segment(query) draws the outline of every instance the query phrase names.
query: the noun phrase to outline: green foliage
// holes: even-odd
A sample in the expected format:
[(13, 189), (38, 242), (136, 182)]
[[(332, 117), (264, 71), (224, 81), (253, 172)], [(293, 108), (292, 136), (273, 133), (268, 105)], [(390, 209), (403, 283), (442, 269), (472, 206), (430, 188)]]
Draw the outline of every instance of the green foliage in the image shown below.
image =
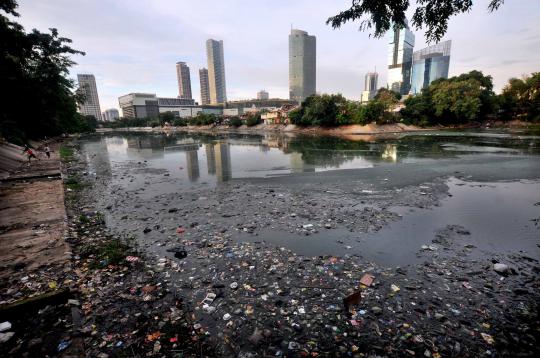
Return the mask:
[(430, 119), (435, 116), (431, 102), (431, 98), (427, 92), (424, 92), (422, 95), (412, 96), (408, 98), (404, 101), (405, 106), (400, 112), (402, 119), (405, 124), (410, 124), (422, 126), (428, 126), (430, 123)]
[(478, 115), (480, 111), (482, 104), (480, 97), (481, 92), (480, 83), (474, 79), (467, 80), (445, 81), (438, 82), (430, 87), (432, 94), (432, 101), (436, 116), (450, 122), (461, 123), (478, 119)]
[(172, 123), (175, 126), (179, 126), (184, 127), (182, 126), (187, 126), (187, 120), (184, 118), (175, 118)]
[(368, 123), (380, 121), (382, 119), (385, 112), (385, 104), (377, 101), (373, 100), (368, 102), (365, 106), (363, 110), (363, 119), (365, 123)]
[(172, 124), (174, 122), (175, 118), (175, 117), (174, 113), (170, 112), (159, 113), (159, 119), (160, 125), (164, 125), (166, 123)]
[(298, 107), (300, 108), (296, 108), (288, 112), (288, 116), (291, 123), (294, 124), (300, 124), (302, 119), (303, 113), (302, 107)]
[(401, 94), (385, 88), (380, 88), (375, 96), (373, 101), (370, 102), (377, 102), (381, 103), (384, 107), (385, 110), (389, 110), (393, 108), (399, 101), (401, 98)]
[(245, 122), (248, 127), (251, 127), (256, 125), (262, 123), (261, 115), (258, 113), (249, 113), (247, 117)]
[(243, 121), (237, 116), (235, 116), (229, 119), (229, 125), (236, 128), (241, 126), (243, 123)]
[(392, 123), (398, 120), (390, 111), (398, 101), (402, 97), (398, 94), (383, 88), (378, 91), (376, 98), (365, 105), (352, 101), (348, 101), (341, 95), (326, 95), (328, 94), (310, 96), (302, 103), (301, 107), (288, 113), (291, 123), (302, 126), (316, 125), (328, 127), (341, 125), (356, 124), (364, 125), (372, 122), (383, 123)]
[(519, 118), (531, 121), (540, 121), (540, 73), (532, 73), (531, 75), (520, 79), (514, 78), (510, 79), (508, 84), (504, 87), (502, 92), (498, 99), (500, 105), (501, 113), (504, 119)]
[(204, 125), (215, 125), (220, 123), (221, 119), (216, 116), (215, 114), (199, 112), (196, 116), (189, 119), (188, 122), (191, 125), (201, 126)]
[(65, 182), (66, 187), (71, 190), (79, 190), (83, 188), (83, 185), (79, 182), (77, 178), (73, 177), (69, 177)]
[[(57, 29), (50, 29), (50, 33), (43, 33), (36, 30), (27, 33), (22, 26), (2, 14), (0, 20), (1, 53), (0, 58), (0, 82), (5, 90), (0, 98), (0, 132), (6, 139), (19, 143), (24, 142), (28, 139), (37, 139), (47, 136), (53, 136), (68, 132), (77, 132), (82, 128), (87, 131), (92, 129), (77, 113), (77, 101), (82, 99), (73, 93), (74, 85), (73, 81), (67, 78), (71, 66), (75, 64), (69, 56), (84, 53), (73, 49), (68, 45), (73, 41), (59, 36)], [(18, 16), (15, 10), (18, 4), (12, 0), (1, 3), (0, 11), (13, 16)]]
[[(334, 95), (322, 94), (324, 95), (313, 95), (306, 98), (302, 104), (299, 110), (300, 113), (293, 113), (293, 116), (289, 115), (291, 123), (303, 126), (311, 125), (322, 126), (333, 126), (338, 125), (338, 116), (342, 111), (346, 109), (347, 100), (340, 94)], [(343, 118), (339, 119), (343, 122)]]
[(74, 150), (70, 147), (62, 146), (59, 149), (59, 154), (61, 159), (65, 161), (69, 161), (73, 159), (74, 154)]
[[(349, 21), (353, 21), (360, 20), (360, 30), (365, 31), (375, 27), (374, 36), (378, 38), (383, 36), (391, 28), (393, 23), (398, 28), (405, 27), (406, 13), (410, 5), (409, 1), (397, 0), (352, 0), (352, 4), (350, 8), (328, 19), (326, 23), (331, 24), (333, 28), (337, 28)], [(426, 27), (426, 38), (428, 42), (439, 42), (447, 30), (449, 18), (456, 15), (469, 12), (472, 8), (473, 4), (473, 0), (416, 0), (416, 4), (412, 21), (417, 30)], [(490, 0), (488, 7), (490, 12), (496, 10), (505, 0)]]
[(423, 90), (421, 94), (405, 99), (405, 107), (400, 112), (404, 123), (424, 126), (432, 124), (445, 124), (464, 123), (481, 120), (496, 113), (498, 107), (496, 97), (493, 91), (493, 85), (491, 76), (485, 76), (479, 71), (471, 71), (471, 72), (447, 79), (439, 79), (431, 83), (429, 87)]

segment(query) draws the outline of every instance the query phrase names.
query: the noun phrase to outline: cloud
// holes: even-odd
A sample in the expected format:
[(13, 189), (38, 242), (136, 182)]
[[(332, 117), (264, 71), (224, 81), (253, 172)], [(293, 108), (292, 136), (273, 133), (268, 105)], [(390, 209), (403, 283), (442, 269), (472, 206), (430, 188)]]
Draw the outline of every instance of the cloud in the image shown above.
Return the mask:
[[(303, 0), (292, 1), (280, 0), (229, 0), (225, 1), (203, 0), (137, 0), (78, 0), (26, 0), (20, 2), (20, 20), (27, 29), (37, 28), (43, 31), (51, 27), (57, 27), (61, 35), (74, 39), (73, 47), (85, 51), (88, 55), (74, 57), (78, 65), (71, 70), (73, 78), (78, 73), (92, 73), (96, 76), (102, 109), (118, 106), (117, 98), (126, 93), (140, 91), (156, 93), (161, 96), (177, 96), (175, 62), (186, 61), (191, 69), (192, 89), (195, 99), (199, 98), (199, 84), (198, 69), (206, 66), (205, 40), (209, 38), (224, 39), (228, 99), (253, 98), (260, 89), (267, 89), (272, 97), (288, 97), (288, 36), (291, 26), (305, 30), (317, 37), (317, 91), (325, 93), (340, 92), (348, 98), (358, 99), (363, 88), (363, 76), (376, 66), (379, 73), (379, 86), (384, 86), (386, 78), (387, 38), (375, 39), (367, 33), (359, 32), (357, 23), (347, 24), (336, 31), (325, 24), (326, 19), (349, 6), (351, 1)], [(487, 13), (488, 0), (482, 0), (475, 4), (473, 11), (451, 19), (446, 39), (452, 39), (451, 76), (474, 69), (480, 69), (494, 77), (496, 89), (500, 89), (509, 78), (539, 70), (540, 53), (537, 49), (540, 30), (536, 17), (540, 10), (540, 3), (536, 0), (521, 0), (517, 2), (506, 2), (497, 12)], [(421, 32), (416, 32), (416, 50), (426, 45)]]

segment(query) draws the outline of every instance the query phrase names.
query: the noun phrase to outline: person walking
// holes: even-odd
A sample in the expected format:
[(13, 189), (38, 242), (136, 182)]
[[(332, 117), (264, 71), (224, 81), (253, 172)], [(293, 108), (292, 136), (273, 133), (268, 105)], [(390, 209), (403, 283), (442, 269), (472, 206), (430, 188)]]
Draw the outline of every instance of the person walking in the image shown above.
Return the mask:
[(47, 144), (44, 148), (44, 151), (48, 159), (50, 159), (50, 149), (48, 145)]

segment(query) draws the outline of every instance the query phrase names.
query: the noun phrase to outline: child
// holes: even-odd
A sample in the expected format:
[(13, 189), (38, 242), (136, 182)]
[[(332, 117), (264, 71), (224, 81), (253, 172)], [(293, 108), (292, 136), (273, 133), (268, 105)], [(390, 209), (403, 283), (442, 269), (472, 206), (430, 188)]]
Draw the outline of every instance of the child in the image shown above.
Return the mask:
[(28, 160), (28, 165), (30, 165), (31, 161), (32, 158), (37, 159), (38, 159), (32, 150), (33, 149), (28, 148), (26, 151), (27, 156)]
[(45, 154), (46, 154), (48, 159), (50, 159), (50, 149), (47, 144), (44, 149)]

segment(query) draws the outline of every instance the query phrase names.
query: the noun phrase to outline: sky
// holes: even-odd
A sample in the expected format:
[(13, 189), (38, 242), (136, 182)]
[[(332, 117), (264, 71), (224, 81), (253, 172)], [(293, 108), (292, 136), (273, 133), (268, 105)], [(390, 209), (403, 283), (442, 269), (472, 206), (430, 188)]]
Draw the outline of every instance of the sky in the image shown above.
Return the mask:
[[(364, 75), (376, 68), (379, 73), (379, 87), (386, 85), (387, 50), (388, 38), (378, 39), (358, 30), (358, 23), (349, 23), (337, 30), (325, 24), (327, 18), (349, 7), (351, 0), (91, 0), (19, 0), (19, 21), (28, 31), (34, 28), (43, 31), (53, 27), (59, 30), (60, 35), (73, 39), (73, 48), (86, 52), (86, 56), (74, 56), (77, 65), (71, 69), (70, 76), (75, 79), (77, 73), (90, 73), (96, 76), (101, 109), (118, 108), (118, 97), (131, 92), (150, 92), (162, 97), (174, 97), (178, 95), (175, 65), (177, 61), (186, 61), (191, 71), (192, 92), (196, 101), (200, 101), (200, 92), (198, 68), (207, 67), (205, 41), (210, 38), (224, 41), (226, 83), (228, 100), (255, 98), (258, 90), (266, 89), (272, 98), (288, 98), (288, 35), (292, 26), (317, 37), (317, 93), (342, 93), (346, 98), (359, 100), (364, 87)], [(493, 76), (496, 91), (500, 91), (508, 79), (540, 71), (540, 0), (508, 0), (494, 14), (487, 11), (488, 0), (474, 0), (474, 9), (470, 13), (458, 15), (450, 20), (447, 33), (442, 40), (452, 40), (450, 76), (476, 69)], [(414, 30), (416, 37), (415, 51), (426, 47), (423, 30)], [(408, 10), (410, 16), (414, 7)]]

